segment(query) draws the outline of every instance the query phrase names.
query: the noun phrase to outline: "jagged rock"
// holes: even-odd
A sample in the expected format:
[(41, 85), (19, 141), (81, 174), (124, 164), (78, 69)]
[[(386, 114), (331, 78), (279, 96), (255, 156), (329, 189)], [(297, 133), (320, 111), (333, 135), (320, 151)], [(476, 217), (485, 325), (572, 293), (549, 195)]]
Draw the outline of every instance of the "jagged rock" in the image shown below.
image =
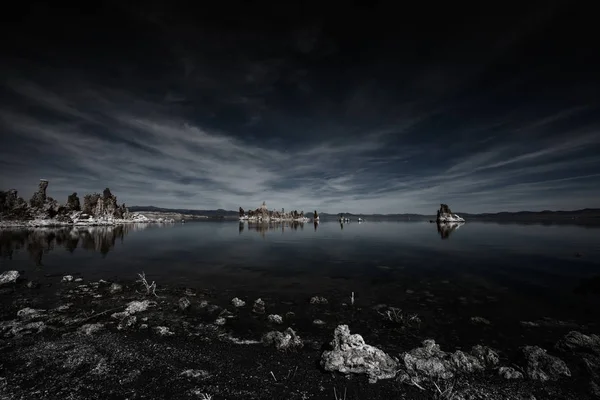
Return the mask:
[(334, 338), (331, 343), (333, 350), (323, 352), (321, 359), (321, 364), (326, 371), (338, 371), (345, 374), (352, 373), (367, 374), (369, 378), (369, 382), (373, 383), (380, 379), (387, 379), (395, 377), (397, 369), (397, 361), (379, 349), (370, 345), (365, 344), (364, 339), (359, 334), (351, 334), (348, 325), (339, 325), (334, 332)]
[(274, 314), (272, 314), (267, 317), (267, 318), (269, 322), (276, 324), (281, 324), (283, 323), (283, 319), (280, 315)]
[(482, 364), (487, 367), (496, 367), (499, 363), (499, 356), (495, 351), (490, 348), (486, 346), (477, 345), (472, 348), (471, 353), (473, 356), (477, 357)]
[(10, 270), (12, 271), (6, 271), (1, 274), (0, 275), (0, 286), (5, 284), (14, 283), (16, 282), (20, 275), (18, 271)]
[(265, 304), (263, 300), (259, 298), (254, 303), (252, 312), (259, 314), (264, 314), (265, 312)]
[(68, 196), (66, 205), (65, 206), (66, 211), (69, 212), (81, 211), (81, 207), (79, 197), (78, 199), (77, 193), (74, 192), (74, 193)]
[(523, 379), (524, 375), (520, 372), (511, 367), (502, 367), (498, 369), (498, 374), (502, 377), (506, 379)]
[(478, 345), (473, 347), (470, 353), (465, 353), (459, 350), (453, 353), (448, 353), (441, 350), (438, 344), (432, 339), (423, 341), (423, 347), (417, 348), (403, 354), (401, 358), (403, 360), (406, 371), (400, 378), (403, 380), (413, 380), (418, 382), (424, 379), (449, 379), (460, 373), (470, 373), (482, 371), (487, 367), (495, 367), (499, 361), (499, 357), (494, 351), (487, 347)]
[(313, 304), (328, 304), (328, 300), (326, 298), (319, 296), (314, 296), (310, 299), (310, 303)]
[(178, 303), (179, 305), (180, 310), (185, 311), (189, 309), (191, 305), (191, 302), (185, 297), (181, 297), (183, 298), (180, 298)]
[(562, 339), (556, 344), (556, 348), (563, 351), (575, 354), (579, 356), (584, 367), (590, 378), (589, 389), (591, 394), (600, 398), (600, 336), (592, 334), (586, 335), (576, 331), (571, 331)]
[(231, 302), (233, 306), (238, 307), (238, 308), (241, 307), (245, 306), (246, 304), (244, 301), (236, 297), (237, 298), (233, 298)]
[(66, 275), (64, 276), (63, 276), (61, 281), (64, 282), (72, 282), (74, 279), (72, 275)]
[(22, 198), (17, 196), (18, 192), (14, 188), (5, 192), (0, 190), (0, 216), (4, 217), (8, 219), (17, 219), (26, 220), (31, 218), (31, 213), (30, 208), (27, 202)]
[(47, 198), (46, 192), (49, 182), (44, 179), (40, 179), (40, 184), (39, 182), (38, 190), (35, 192), (30, 200), (30, 207), (39, 209), (43, 208), (46, 202)]
[(264, 345), (274, 345), (279, 350), (284, 350), (302, 348), (303, 346), (303, 342), (293, 329), (288, 327), (284, 332), (277, 331), (273, 331), (269, 332), (262, 337), (262, 341)]
[(440, 223), (457, 222), (464, 222), (464, 219), (455, 214), (452, 213), (448, 205), (444, 204), (440, 204), (440, 208), (437, 212), (436, 222), (439, 224)]
[(579, 353), (588, 353), (600, 355), (600, 336), (592, 334), (588, 336), (577, 331), (571, 331), (561, 340), (557, 343), (556, 347), (561, 350)]
[(556, 380), (563, 376), (571, 377), (571, 373), (565, 362), (556, 357), (549, 355), (546, 350), (536, 346), (527, 346), (522, 349), (527, 364), (526, 369), (527, 374), (530, 379), (543, 381)]

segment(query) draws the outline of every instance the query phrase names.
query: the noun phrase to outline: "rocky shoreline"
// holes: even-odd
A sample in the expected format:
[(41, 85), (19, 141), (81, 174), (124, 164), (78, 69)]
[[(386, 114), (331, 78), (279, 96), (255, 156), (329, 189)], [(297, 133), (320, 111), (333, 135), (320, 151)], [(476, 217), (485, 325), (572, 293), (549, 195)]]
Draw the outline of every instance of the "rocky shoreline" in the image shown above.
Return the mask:
[(174, 223), (173, 219), (162, 218), (152, 219), (139, 213), (130, 213), (125, 204), (118, 205), (116, 196), (112, 194), (109, 188), (105, 189), (101, 195), (97, 193), (84, 195), (83, 207), (76, 193), (69, 195), (66, 204), (62, 205), (46, 194), (49, 184), (48, 180), (41, 179), (37, 190), (33, 195), (29, 202), (18, 196), (18, 190), (0, 191), (0, 228), (23, 227), (50, 227), (73, 226), (110, 226), (133, 223)]
[[(485, 343), (450, 351), (434, 337), (422, 335), (423, 316), (410, 314), (390, 305), (354, 305), (354, 297), (343, 300), (317, 296), (292, 302), (244, 293), (235, 296), (208, 288), (164, 287), (141, 275), (134, 281), (89, 281), (79, 275), (49, 276), (42, 281), (31, 281), (19, 271), (3, 271), (0, 278), (0, 398), (23, 399), (187, 398), (206, 399), (242, 398), (247, 399), (313, 399), (356, 398), (383, 399), (396, 398), (419, 399), (591, 399), (600, 397), (600, 337), (580, 329), (561, 334), (553, 343), (546, 341), (520, 346), (517, 352), (494, 348)], [(484, 318), (473, 317), (475, 326), (489, 324)]]

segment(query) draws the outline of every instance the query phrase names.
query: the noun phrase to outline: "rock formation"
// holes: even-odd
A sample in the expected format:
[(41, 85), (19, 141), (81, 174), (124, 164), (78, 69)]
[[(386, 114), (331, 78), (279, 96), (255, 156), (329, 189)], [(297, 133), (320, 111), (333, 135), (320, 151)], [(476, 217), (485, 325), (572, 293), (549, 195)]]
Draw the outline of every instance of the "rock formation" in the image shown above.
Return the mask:
[(101, 195), (97, 193), (84, 196), (83, 208), (76, 193), (69, 195), (65, 205), (61, 205), (51, 197), (47, 195), (48, 180), (41, 179), (37, 190), (28, 203), (17, 195), (17, 191), (13, 189), (6, 191), (0, 191), (0, 219), (11, 221), (54, 221), (60, 224), (69, 224), (80, 220), (99, 219), (108, 220), (132, 218), (124, 204), (119, 206), (116, 198), (107, 187)]
[(96, 218), (123, 218), (128, 212), (124, 204), (120, 207), (117, 203), (117, 198), (111, 192), (109, 188), (106, 188), (101, 195), (97, 193), (86, 195), (84, 196), (83, 213)]
[(345, 374), (350, 373), (367, 374), (370, 383), (374, 383), (380, 379), (388, 379), (396, 377), (398, 362), (381, 350), (365, 343), (361, 335), (355, 334), (351, 334), (348, 325), (340, 325), (335, 329), (334, 338), (331, 343), (333, 350), (323, 352), (321, 359), (321, 364), (326, 371), (338, 371)]
[(46, 179), (41, 179), (38, 187), (38, 191), (34, 193), (30, 201), (30, 206), (33, 208), (42, 208), (46, 202), (47, 198), (46, 191), (49, 183)]
[(465, 220), (459, 216), (455, 214), (452, 213), (448, 205), (446, 204), (442, 204), (441, 203), (440, 208), (437, 212), (437, 216), (436, 221), (438, 223), (461, 222), (465, 222)]
[(30, 210), (29, 206), (25, 200), (17, 195), (18, 193), (16, 189), (12, 189), (5, 192), (0, 190), (0, 216), (5, 216), (10, 219), (26, 219), (30, 218)]
[(67, 203), (65, 207), (68, 212), (81, 211), (80, 201), (77, 195), (77, 193), (72, 193), (74, 194), (69, 195), (67, 199)]

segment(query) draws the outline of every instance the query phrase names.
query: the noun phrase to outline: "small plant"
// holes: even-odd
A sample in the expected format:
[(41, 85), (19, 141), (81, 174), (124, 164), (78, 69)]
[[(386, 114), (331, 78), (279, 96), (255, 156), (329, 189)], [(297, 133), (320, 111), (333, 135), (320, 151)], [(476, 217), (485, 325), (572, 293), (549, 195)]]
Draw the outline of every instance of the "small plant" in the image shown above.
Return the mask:
[(345, 386), (344, 390), (344, 394), (342, 398), (341, 394), (341, 392), (339, 397), (336, 389), (334, 386), (334, 396), (335, 400), (346, 400), (346, 393), (347, 389)]
[(421, 321), (417, 314), (411, 314), (403, 313), (402, 310), (394, 307), (391, 307), (383, 314), (389, 321), (397, 323), (401, 325), (410, 327), (420, 325)]
[(140, 273), (142, 274), (138, 274), (139, 278), (137, 281), (138, 282), (142, 283), (146, 289), (146, 295), (150, 295), (151, 294), (155, 296), (155, 297), (159, 297), (158, 296), (155, 292), (156, 288), (156, 284), (154, 280), (151, 284), (148, 284), (144, 272)]
[(455, 386), (454, 382), (443, 381), (439, 381), (438, 380), (439, 384), (434, 381), (432, 382), (435, 387), (436, 391), (433, 398), (440, 400), (453, 400), (457, 397), (455, 390), (454, 391)]

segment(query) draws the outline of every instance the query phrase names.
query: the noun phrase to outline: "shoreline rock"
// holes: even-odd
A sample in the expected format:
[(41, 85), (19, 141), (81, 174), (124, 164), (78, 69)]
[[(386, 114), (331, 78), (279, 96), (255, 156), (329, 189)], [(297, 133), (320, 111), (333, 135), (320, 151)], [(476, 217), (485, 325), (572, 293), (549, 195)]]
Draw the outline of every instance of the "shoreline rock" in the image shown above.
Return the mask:
[(390, 379), (396, 376), (398, 362), (381, 350), (365, 343), (361, 335), (357, 334), (351, 334), (348, 325), (339, 325), (334, 332), (334, 338), (331, 344), (334, 350), (322, 352), (321, 361), (321, 366), (327, 371), (337, 371), (346, 374), (350, 373), (367, 374), (370, 383), (374, 383), (381, 379)]

